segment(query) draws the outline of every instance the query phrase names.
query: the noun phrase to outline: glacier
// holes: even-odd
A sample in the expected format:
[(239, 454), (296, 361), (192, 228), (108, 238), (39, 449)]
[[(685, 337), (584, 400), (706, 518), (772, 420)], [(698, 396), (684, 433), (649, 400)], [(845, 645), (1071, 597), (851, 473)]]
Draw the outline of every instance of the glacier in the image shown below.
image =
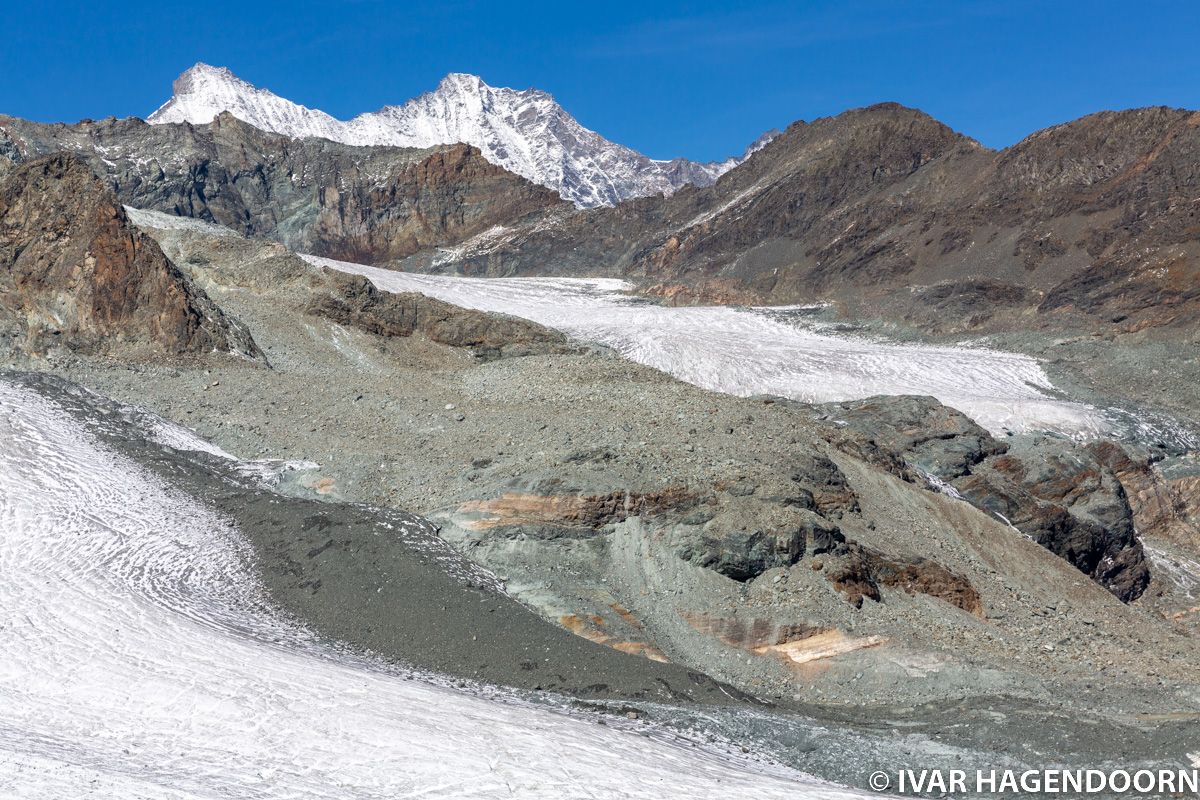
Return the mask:
[(295, 138), (318, 137), (357, 146), (384, 145), (421, 148), (457, 143), (478, 147), (485, 159), (535, 183), (554, 189), (562, 198), (580, 207), (610, 206), (627, 199), (658, 194), (670, 194), (685, 184), (708, 185), (769, 142), (777, 132), (766, 132), (740, 156), (706, 164), (685, 159), (655, 160), (615, 143), (580, 125), (551, 95), (536, 89), (518, 90), (490, 86), (475, 75), (449, 73), (434, 90), (399, 105), (393, 105), (343, 121), (324, 112), (297, 104), (242, 80), (227, 69), (199, 63), (175, 79), (173, 96), (146, 119), (152, 124), (180, 123), (205, 124), (224, 111), (257, 128)]
[(894, 343), (824, 332), (774, 319), (772, 310), (728, 307), (665, 307), (622, 294), (631, 286), (618, 279), (524, 278), (476, 278), (408, 273), (303, 254), (310, 264), (365, 276), (383, 291), (418, 292), (460, 306), (526, 318), (584, 340), (607, 345), (626, 357), (706, 389), (742, 396), (773, 395), (813, 403), (860, 399), (877, 395), (930, 395), (970, 417), (994, 434), (1048, 431), (1086, 440), (1104, 434), (1112, 424), (1100, 409), (1056, 397), (1054, 386), (1039, 363), (1030, 356), (984, 348)]
[(604, 725), (521, 700), (460, 690), (323, 645), (299, 626), (274, 614), (246, 564), (244, 540), (236, 527), (205, 504), (101, 443), (82, 421), (39, 392), (0, 375), (0, 684), (0, 797), (38, 800), (78, 797), (134, 799), (193, 798), (593, 798), (754, 796), (764, 798), (867, 798), (867, 794), (639, 726)]

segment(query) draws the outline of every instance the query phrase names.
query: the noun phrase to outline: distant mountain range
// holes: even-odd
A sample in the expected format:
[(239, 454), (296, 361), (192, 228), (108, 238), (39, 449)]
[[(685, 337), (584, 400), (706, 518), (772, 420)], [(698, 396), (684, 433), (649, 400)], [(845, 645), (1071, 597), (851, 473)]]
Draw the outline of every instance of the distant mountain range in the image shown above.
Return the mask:
[(1150, 329), (1195, 330), (1200, 300), (1200, 112), (1158, 107), (1098, 113), (1040, 131), (1001, 151), (991, 150), (917, 110), (889, 102), (790, 126), (740, 163), (655, 162), (583, 129), (544, 92), (495, 89), (468, 75), (451, 74), (434, 93), (345, 122), (258, 90), (224, 70), (198, 65), (176, 80), (176, 95), (146, 122), (134, 118), (47, 125), (0, 115), (0, 175), (22, 161), (63, 151), (79, 154), (126, 205), (217, 222), (249, 235), (276, 239), (297, 251), (375, 265), (470, 275), (619, 276), (674, 304), (834, 302), (846, 315), (899, 320), (926, 331), (955, 334), (1046, 328), (1136, 334)]
[(926, 331), (948, 332), (1078, 328), (1113, 335), (1169, 326), (1179, 331), (1194, 330), (1200, 307), (1200, 111), (1155, 107), (1094, 114), (1040, 131), (1001, 151), (991, 150), (917, 110), (887, 103), (792, 125), (758, 153), (710, 187), (684, 189), (671, 196), (579, 212), (550, 224), (538, 219), (447, 248), (401, 268), (475, 275), (604, 275), (624, 278), (675, 303), (766, 304), (831, 301), (855, 316), (901, 319)]
[(174, 95), (147, 119), (153, 124), (178, 123), (206, 124), (223, 111), (257, 128), (295, 138), (319, 137), (354, 146), (384, 145), (425, 148), (462, 142), (478, 148), (487, 161), (557, 192), (578, 207), (610, 206), (630, 198), (672, 193), (686, 184), (708, 186), (771, 139), (776, 132), (765, 133), (739, 157), (702, 164), (681, 158), (664, 161), (649, 158), (583, 127), (548, 94), (536, 89), (516, 90), (489, 86), (477, 76), (460, 73), (447, 74), (435, 90), (403, 103), (342, 121), (322, 111), (299, 105), (240, 79), (229, 70), (198, 63), (174, 81)]

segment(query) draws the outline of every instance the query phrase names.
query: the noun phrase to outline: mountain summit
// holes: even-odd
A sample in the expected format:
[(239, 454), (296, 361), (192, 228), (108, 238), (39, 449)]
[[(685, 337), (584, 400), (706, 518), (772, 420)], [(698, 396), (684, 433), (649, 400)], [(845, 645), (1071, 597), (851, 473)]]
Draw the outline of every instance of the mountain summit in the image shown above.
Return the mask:
[(701, 163), (680, 159), (656, 161), (583, 127), (548, 94), (536, 89), (516, 90), (490, 86), (476, 75), (449, 73), (434, 90), (406, 102), (343, 121), (321, 111), (299, 105), (241, 80), (227, 69), (197, 63), (174, 82), (174, 96), (147, 118), (153, 124), (187, 122), (203, 125), (224, 111), (260, 129), (295, 137), (321, 137), (348, 144), (424, 147), (462, 142), (477, 147), (488, 161), (556, 191), (579, 207), (609, 206), (630, 198), (671, 193), (685, 184), (708, 185), (752, 153), (718, 162)]
[(347, 131), (348, 124), (318, 110), (314, 110), (279, 97), (267, 90), (258, 88), (239, 78), (226, 68), (199, 63), (180, 75), (173, 83), (174, 96), (146, 119), (152, 124), (189, 122), (195, 124), (205, 124), (224, 111), (260, 129), (296, 137), (319, 137), (347, 143), (364, 144), (369, 142), (351, 141)]

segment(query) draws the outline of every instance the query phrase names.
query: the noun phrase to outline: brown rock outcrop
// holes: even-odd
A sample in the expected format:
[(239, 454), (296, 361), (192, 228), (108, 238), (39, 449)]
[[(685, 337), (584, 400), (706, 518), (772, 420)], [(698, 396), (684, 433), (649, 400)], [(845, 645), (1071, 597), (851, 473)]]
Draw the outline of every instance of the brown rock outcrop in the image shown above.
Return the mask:
[(853, 606), (860, 608), (866, 598), (878, 602), (882, 600), (880, 587), (900, 589), (908, 594), (924, 594), (939, 599), (978, 617), (983, 613), (982, 598), (968, 580), (930, 559), (889, 557), (873, 549), (849, 541), (846, 546), (831, 556), (831, 564), (822, 568), (826, 578)]
[(434, 152), (421, 160), (398, 166), (380, 182), (357, 181), (340, 190), (334, 186), (322, 187), (317, 192), (317, 217), (308, 233), (318, 254), (341, 260), (362, 263), (377, 263), (404, 258), (426, 247), (462, 241), (500, 222), (517, 220), (556, 203), (559, 199), (552, 191), (526, 181), (485, 160), (477, 148), (458, 144)]
[(875, 580), (882, 585), (891, 588), (898, 588), (910, 594), (923, 594), (940, 599), (973, 615), (982, 616), (983, 604), (980, 595), (967, 579), (928, 559), (918, 558), (907, 561), (894, 560), (870, 551), (868, 558)]
[(161, 354), (200, 354), (216, 351), (262, 357), (247, 331), (220, 311), (209, 298), (165, 257), (155, 242), (134, 229), (118, 201), (79, 156), (62, 153), (24, 163), (13, 169), (0, 183), (0, 320), (16, 348), (36, 354), (57, 347), (88, 353), (106, 352), (121, 347), (144, 349)]

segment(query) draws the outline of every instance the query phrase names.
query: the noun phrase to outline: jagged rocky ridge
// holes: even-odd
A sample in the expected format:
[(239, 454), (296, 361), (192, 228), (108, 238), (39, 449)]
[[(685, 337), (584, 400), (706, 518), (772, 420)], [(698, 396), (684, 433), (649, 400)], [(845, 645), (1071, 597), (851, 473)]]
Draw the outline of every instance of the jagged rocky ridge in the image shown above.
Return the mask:
[(516, 90), (489, 86), (475, 75), (449, 73), (434, 90), (404, 103), (342, 121), (318, 110), (304, 107), (245, 82), (226, 69), (200, 63), (183, 73), (174, 83), (174, 95), (148, 118), (148, 122), (206, 124), (221, 113), (228, 113), (260, 129), (294, 137), (318, 137), (358, 146), (382, 145), (423, 148), (464, 142), (479, 149), (487, 160), (533, 182), (550, 188), (580, 207), (609, 206), (633, 197), (671, 193), (686, 184), (707, 185), (750, 155), (764, 140), (755, 141), (742, 157), (704, 164), (681, 158), (660, 162), (605, 139), (581, 125), (549, 95), (536, 89)]
[(461, 144), (421, 150), (390, 147), (352, 147), (321, 139), (294, 139), (261, 131), (225, 113), (207, 125), (151, 125), (136, 119), (87, 121), (74, 125), (46, 125), (0, 116), (0, 154), (15, 162), (59, 151), (75, 152), (106, 180), (125, 205), (215, 222), (245, 234), (273, 237), (296, 250), (361, 261), (397, 259), (432, 246), (451, 244), (502, 223), (513, 223), (536, 211), (561, 204), (556, 195), (485, 161), (476, 149)]
[(131, 225), (120, 203), (80, 157), (71, 154), (57, 154), (23, 163), (0, 180), (0, 340), (27, 354), (39, 354), (58, 348), (91, 353), (110, 353), (125, 347), (172, 355), (230, 352), (258, 359), (262, 356), (246, 328), (225, 315), (193, 282), (164, 256), (158, 245)]

